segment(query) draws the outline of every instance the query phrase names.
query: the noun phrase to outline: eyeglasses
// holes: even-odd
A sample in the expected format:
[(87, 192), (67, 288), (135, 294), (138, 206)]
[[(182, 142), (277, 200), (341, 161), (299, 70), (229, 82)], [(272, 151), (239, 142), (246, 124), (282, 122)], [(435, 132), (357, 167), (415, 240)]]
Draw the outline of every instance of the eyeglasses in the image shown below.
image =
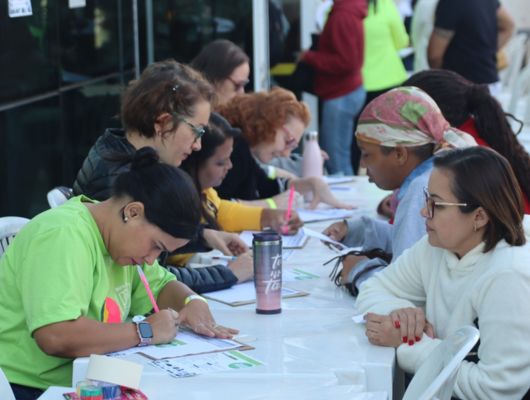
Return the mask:
[(474, 205), (466, 203), (443, 202), (435, 201), (431, 196), (426, 187), (423, 190), (425, 198), (427, 212), (427, 216), (430, 220), (434, 217), (434, 213), (436, 206), (454, 206), (461, 207), (474, 206)]
[(183, 122), (191, 129), (195, 136), (195, 141), (199, 140), (205, 133), (206, 131), (205, 127), (199, 125), (195, 125), (183, 117), (177, 115), (177, 114), (173, 113), (173, 114), (178, 120)]
[(233, 78), (229, 77), (227, 79), (231, 82), (233, 83), (235, 90), (236, 91), (244, 90), (245, 86), (249, 83), (249, 80), (247, 79), (244, 80), (239, 82), (235, 81)]

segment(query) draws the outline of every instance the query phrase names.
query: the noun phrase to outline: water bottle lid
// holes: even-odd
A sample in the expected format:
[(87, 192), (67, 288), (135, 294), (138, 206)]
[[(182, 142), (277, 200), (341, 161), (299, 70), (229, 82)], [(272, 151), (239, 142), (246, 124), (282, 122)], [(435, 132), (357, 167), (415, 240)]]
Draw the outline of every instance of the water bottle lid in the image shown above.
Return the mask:
[(281, 242), (281, 236), (277, 233), (273, 231), (267, 231), (265, 232), (253, 233), (253, 244), (264, 245), (269, 245), (279, 243)]
[(308, 131), (307, 133), (306, 131), (305, 138), (307, 140), (316, 140), (318, 137), (318, 132), (316, 131)]

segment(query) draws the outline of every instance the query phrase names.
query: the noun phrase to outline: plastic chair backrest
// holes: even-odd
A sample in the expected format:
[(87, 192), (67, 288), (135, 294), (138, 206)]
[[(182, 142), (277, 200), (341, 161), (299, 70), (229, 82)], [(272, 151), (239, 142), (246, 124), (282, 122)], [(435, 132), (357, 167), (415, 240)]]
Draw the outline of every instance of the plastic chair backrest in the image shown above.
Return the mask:
[(447, 400), (451, 399), (457, 375), (458, 369), (462, 361), (477, 342), (479, 338), (479, 332), (474, 326), (466, 326), (459, 329), (444, 339), (429, 355), (415, 374), (404, 395), (403, 400), (429, 400), (434, 399), (443, 400)]
[(47, 198), (50, 208), (54, 208), (61, 205), (73, 196), (73, 189), (63, 186), (59, 186), (54, 188), (47, 193)]
[(5, 400), (16, 400), (14, 394), (10, 385), (6, 377), (1, 368), (0, 369), (0, 399)]
[(519, 33), (510, 39), (510, 40), (505, 47), (506, 58), (510, 61), (508, 67), (500, 73), (500, 79), (504, 87), (510, 92), (514, 89), (518, 75), (519, 74), (525, 58), (527, 34), (523, 33)]
[(19, 217), (0, 217), (0, 257), (1, 257), (15, 236), (20, 230), (30, 219)]
[(523, 114), (519, 115), (517, 111), (518, 111), (518, 106), (520, 101), (526, 101), (528, 107), (528, 103), (530, 96), (529, 92), (530, 86), (530, 63), (522, 69), (517, 78), (516, 83), (511, 93), (510, 101), (507, 110), (510, 113), (521, 119), (524, 118), (524, 122), (528, 122)]

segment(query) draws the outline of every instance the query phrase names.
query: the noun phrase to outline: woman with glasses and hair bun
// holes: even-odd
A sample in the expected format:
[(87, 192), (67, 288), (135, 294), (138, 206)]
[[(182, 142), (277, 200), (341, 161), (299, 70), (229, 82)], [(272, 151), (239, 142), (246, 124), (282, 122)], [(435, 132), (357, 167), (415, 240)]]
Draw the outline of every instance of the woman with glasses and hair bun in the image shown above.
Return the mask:
[(217, 189), (221, 198), (251, 201), (266, 199), (252, 204), (267, 207), (287, 208), (288, 189), (292, 184), (299, 193), (311, 192), (314, 196), (310, 207), (314, 208), (320, 201), (339, 208), (352, 208), (352, 206), (339, 201), (333, 195), (328, 186), (321, 178), (313, 177), (306, 178), (276, 179), (267, 175), (257, 161), (267, 164), (273, 157), (281, 155), (297, 146), (311, 118), (306, 104), (297, 100), (293, 92), (280, 88), (275, 88), (267, 92), (251, 93), (235, 97), (228, 103), (219, 107), (218, 111), (231, 124), (241, 130), (242, 135), (235, 138), (231, 161), (234, 167), (229, 170), (224, 180)]
[[(74, 197), (61, 206), (39, 214), (23, 227), (0, 260), (0, 276), (3, 286), (0, 292), (0, 313), (3, 321), (0, 331), (1, 366), (19, 400), (36, 399), (49, 385), (71, 386), (73, 358), (107, 353), (143, 345), (168, 343), (174, 339), (180, 325), (187, 326), (197, 333), (212, 337), (227, 338), (238, 332), (216, 324), (205, 301), (158, 264), (157, 258), (162, 251), (171, 251), (183, 246), (196, 235), (200, 217), (198, 195), (189, 176), (177, 168), (158, 162), (158, 156), (152, 148), (144, 147), (128, 157), (129, 169), (113, 181), (111, 197), (101, 203), (84, 196)], [(150, 301), (137, 269), (142, 269), (156, 301)]]
[(523, 226), (523, 201), (520, 188), (510, 165), (506, 159), (491, 149), (480, 147), (444, 151), (434, 159), (434, 166), (426, 192), (426, 203), (420, 214), (425, 218), (427, 235), (381, 272), (361, 286), (356, 306), (359, 311), (366, 314), (366, 334), (371, 343), (382, 346), (396, 347), (399, 366), (413, 374), (441, 340), (465, 325), (475, 325), (481, 333), (476, 358), (463, 361), (459, 369), (453, 395), (460, 399), (521, 399), (530, 388), (530, 348), (527, 343), (530, 332), (529, 306), (530, 288), (530, 249), (526, 242)]
[(219, 39), (207, 44), (192, 61), (190, 66), (202, 73), (205, 77), (213, 86), (217, 96), (216, 102), (220, 105), (224, 104), (236, 96), (245, 93), (245, 87), (249, 82), (250, 67), (249, 62), (249, 58), (241, 48), (229, 40), (223, 39)]
[(474, 84), (455, 72), (447, 70), (439, 70), (435, 69), (420, 72), (411, 76), (403, 85), (415, 86), (425, 91), (433, 98), (440, 108), (444, 116), (451, 125), (473, 136), (479, 145), (491, 147), (509, 160), (523, 192), (525, 205), (525, 213), (530, 215), (530, 156), (517, 139), (499, 102), (491, 95), (487, 85)]
[(128, 169), (127, 165), (116, 163), (110, 154), (132, 154), (138, 149), (148, 146), (155, 149), (163, 162), (179, 167), (181, 162), (193, 152), (201, 149), (201, 138), (210, 115), (211, 103), (214, 94), (211, 85), (198, 73), (186, 66), (170, 60), (150, 64), (143, 72), (140, 78), (131, 82), (122, 96), (121, 115), (123, 129), (107, 129), (90, 150), (74, 183), (73, 188), (75, 194), (84, 194), (94, 199), (103, 200), (110, 196), (112, 181), (122, 172)]
[[(214, 92), (212, 86), (197, 72), (191, 68), (172, 60), (167, 60), (150, 64), (143, 72), (138, 80), (132, 81), (123, 94), (121, 108), (122, 129), (107, 129), (90, 150), (79, 172), (73, 186), (74, 194), (83, 194), (97, 200), (104, 200), (110, 197), (113, 182), (120, 174), (129, 170), (130, 164), (123, 160), (142, 147), (151, 147), (155, 149), (163, 163), (178, 167), (192, 152), (201, 149), (201, 139), (209, 119)], [(175, 269), (178, 278), (198, 292), (228, 288), (238, 280), (230, 270), (222, 267), (207, 267), (189, 272)], [(189, 244), (181, 251), (209, 251), (212, 247), (220, 250), (227, 255), (239, 255), (248, 250), (246, 246), (237, 235), (211, 229), (201, 229), (200, 237)]]

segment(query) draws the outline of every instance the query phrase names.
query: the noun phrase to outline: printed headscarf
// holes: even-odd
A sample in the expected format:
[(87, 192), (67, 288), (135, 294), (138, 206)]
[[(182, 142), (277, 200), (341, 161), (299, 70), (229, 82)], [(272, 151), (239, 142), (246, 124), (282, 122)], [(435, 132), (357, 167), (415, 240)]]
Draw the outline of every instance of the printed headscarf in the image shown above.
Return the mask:
[(356, 133), (356, 137), (360, 140), (388, 147), (405, 146), (419, 146), (431, 143), (436, 144), (435, 149), (449, 147), (467, 147), (477, 145), (472, 136), (457, 129), (451, 127), (434, 101), (427, 93), (417, 87), (407, 86), (393, 89), (377, 97), (368, 104), (360, 115)]

